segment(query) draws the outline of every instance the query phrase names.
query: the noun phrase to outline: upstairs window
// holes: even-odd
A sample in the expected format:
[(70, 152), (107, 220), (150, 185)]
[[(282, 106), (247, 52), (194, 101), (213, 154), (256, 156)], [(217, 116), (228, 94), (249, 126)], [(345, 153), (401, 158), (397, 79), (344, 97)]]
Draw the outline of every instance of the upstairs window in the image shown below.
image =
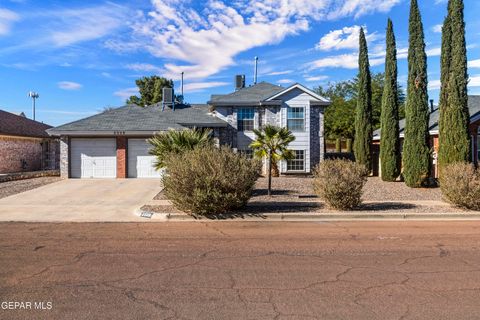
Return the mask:
[(292, 159), (287, 161), (287, 171), (305, 171), (305, 151), (303, 150), (292, 150), (296, 156)]
[(304, 109), (303, 107), (289, 107), (287, 110), (287, 128), (292, 131), (304, 131), (305, 116)]
[(237, 118), (237, 127), (238, 131), (252, 131), (254, 128), (254, 108), (240, 108), (238, 109)]

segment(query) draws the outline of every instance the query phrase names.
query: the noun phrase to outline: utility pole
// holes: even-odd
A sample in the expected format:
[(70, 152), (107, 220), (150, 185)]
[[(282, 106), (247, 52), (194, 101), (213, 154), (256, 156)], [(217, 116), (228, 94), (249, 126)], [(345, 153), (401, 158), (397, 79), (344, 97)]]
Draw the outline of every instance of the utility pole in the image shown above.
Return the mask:
[(35, 92), (31, 91), (28, 94), (29, 97), (32, 98), (32, 106), (33, 120), (35, 120), (35, 109), (36, 99), (40, 98), (39, 97), (39, 94)]
[(183, 98), (184, 95), (184, 73), (182, 70), (181, 75), (181, 94)]

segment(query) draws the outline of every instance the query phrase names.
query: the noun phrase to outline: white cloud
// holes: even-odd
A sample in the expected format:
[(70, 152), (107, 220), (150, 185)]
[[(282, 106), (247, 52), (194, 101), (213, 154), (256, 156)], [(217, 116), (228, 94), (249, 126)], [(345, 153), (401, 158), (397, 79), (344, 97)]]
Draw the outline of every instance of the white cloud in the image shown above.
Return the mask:
[[(351, 49), (357, 49), (359, 45), (360, 26), (356, 25), (349, 27), (344, 27), (343, 29), (331, 31), (322, 37), (318, 43), (315, 48), (319, 50), (326, 51), (332, 50)], [(373, 41), (378, 38), (378, 35), (375, 33), (368, 35), (368, 30), (364, 27), (365, 34), (368, 41)]]
[(266, 74), (266, 76), (271, 76), (284, 75), (293, 73), (293, 70), (286, 70), (284, 71), (277, 71), (271, 72)]
[(468, 67), (471, 68), (480, 68), (480, 59), (476, 60), (474, 60), (468, 61)]
[(441, 47), (436, 47), (432, 48), (426, 50), (426, 55), (429, 57), (440, 56), (441, 54)]
[[(351, 53), (349, 54), (344, 54), (322, 58), (314, 61), (307, 65), (307, 68), (311, 70), (315, 69), (324, 68), (333, 68), (358, 69), (358, 53)], [(378, 58), (374, 58), (370, 57), (369, 61), (371, 66), (376, 66), (380, 65), (384, 63), (384, 58), (382, 57)]]
[(127, 88), (116, 91), (113, 93), (114, 95), (119, 97), (124, 101), (134, 95), (137, 95), (139, 92), (137, 87), (129, 87), (131, 88)]
[(240, 53), (256, 47), (280, 43), (286, 37), (308, 30), (313, 21), (344, 18), (352, 16), (356, 17), (375, 12), (386, 12), (401, 0), (372, 0), (368, 1), (348, 0), (292, 0), (276, 1), (238, 0), (229, 5), (217, 0), (206, 1), (202, 11), (189, 7), (191, 1), (177, 0), (152, 0), (153, 10), (136, 18), (131, 26), (133, 33), (130, 39), (109, 40), (106, 44), (108, 48), (120, 51), (129, 50), (145, 50), (157, 57), (171, 60), (161, 68), (164, 76), (177, 80), (181, 71), (185, 72), (185, 79), (201, 79), (212, 75), (236, 63), (233, 58)]
[(480, 87), (480, 75), (476, 74), (478, 75), (471, 76), (469, 80), (468, 87)]
[(0, 8), (0, 36), (9, 34), (11, 30), (11, 26), (14, 22), (19, 20), (20, 16), (11, 10)]
[(130, 64), (126, 65), (126, 68), (130, 70), (142, 72), (146, 72), (158, 74), (163, 73), (164, 71), (162, 68), (155, 66), (151, 64), (143, 63), (133, 63), (135, 64)]
[(308, 76), (303, 79), (308, 82), (312, 82), (323, 81), (329, 78), (328, 76), (322, 75), (320, 76)]
[(224, 86), (232, 84), (228, 82), (194, 82), (192, 83), (187, 83), (184, 85), (184, 89), (185, 93), (202, 91), (202, 90), (215, 87), (219, 87)]
[(428, 83), (428, 89), (431, 90), (435, 90), (440, 89), (441, 85), (441, 84), (440, 80), (430, 80)]
[(438, 25), (434, 25), (431, 29), (433, 32), (437, 33), (441, 33), (442, 31), (443, 24), (436, 24)]
[(58, 86), (60, 89), (67, 90), (78, 90), (82, 88), (82, 85), (78, 83), (69, 81), (60, 81), (62, 82), (58, 82)]
[(277, 83), (282, 84), (287, 84), (294, 83), (295, 81), (291, 79), (281, 79), (277, 81)]
[(46, 12), (45, 15), (49, 16), (51, 23), (47, 25), (49, 32), (48, 40), (58, 47), (68, 46), (79, 42), (88, 41), (101, 38), (111, 33), (121, 27), (125, 25), (125, 21), (128, 12), (126, 8), (112, 3), (108, 3), (105, 5), (80, 9), (70, 9)]

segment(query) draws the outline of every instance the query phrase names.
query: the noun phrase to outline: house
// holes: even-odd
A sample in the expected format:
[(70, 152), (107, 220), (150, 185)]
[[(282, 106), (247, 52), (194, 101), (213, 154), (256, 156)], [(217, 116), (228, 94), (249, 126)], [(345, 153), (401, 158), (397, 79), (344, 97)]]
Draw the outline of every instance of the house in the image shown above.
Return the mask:
[(0, 174), (26, 171), (47, 170), (52, 170), (58, 168), (59, 152), (58, 142), (45, 131), (52, 127), (43, 123), (26, 118), (24, 114), (17, 115), (6, 111), (0, 110)]
[[(468, 105), (470, 116), (470, 122), (469, 129), (471, 137), (472, 162), (478, 166), (480, 157), (480, 95), (470, 95), (468, 98)], [(429, 124), (430, 145), (432, 148), (432, 177), (438, 178), (437, 157), (439, 146), (439, 129), (438, 125), (439, 119), (439, 110), (434, 108), (432, 103)], [(374, 174), (379, 175), (381, 170), (379, 162), (380, 137), (381, 133), (380, 129), (374, 132), (372, 150), (373, 154), (374, 170)], [(405, 119), (399, 121), (401, 145), (403, 147), (403, 142), (405, 126)]]
[(296, 151), (296, 159), (281, 165), (282, 173), (307, 173), (324, 155), (323, 126), (323, 112), (329, 102), (298, 83), (286, 88), (263, 82), (249, 87), (237, 87), (234, 93), (223, 95), (213, 95), (207, 104), (195, 104), (191, 105), (177, 104), (173, 109), (170, 105), (164, 108), (161, 103), (144, 107), (129, 105), (111, 110), (48, 130), (49, 134), (60, 137), (60, 175), (65, 178), (153, 178), (162, 175), (153, 168), (156, 157), (149, 155), (150, 145), (146, 140), (158, 132), (174, 129), (179, 130), (187, 128), (209, 128), (213, 130), (213, 138), (221, 145), (228, 145), (239, 151), (249, 153), (248, 146), (254, 137), (252, 130), (268, 123), (289, 127), (294, 133), (297, 139), (290, 147)]
[(290, 161), (283, 161), (279, 167), (280, 173), (286, 174), (291, 173), (310, 173), (313, 168), (323, 158), (325, 149), (324, 136), (324, 114), (325, 108), (330, 102), (309, 89), (298, 83), (286, 88), (265, 82), (261, 82), (253, 86), (247, 87), (239, 86), (235, 92), (224, 95), (213, 95), (208, 103), (213, 109), (216, 116), (229, 124), (227, 128), (228, 144), (240, 151), (248, 154), (252, 152), (248, 147), (255, 137), (252, 130), (260, 128), (266, 124), (270, 124), (290, 129), (296, 138), (289, 146), (295, 153), (295, 159)]

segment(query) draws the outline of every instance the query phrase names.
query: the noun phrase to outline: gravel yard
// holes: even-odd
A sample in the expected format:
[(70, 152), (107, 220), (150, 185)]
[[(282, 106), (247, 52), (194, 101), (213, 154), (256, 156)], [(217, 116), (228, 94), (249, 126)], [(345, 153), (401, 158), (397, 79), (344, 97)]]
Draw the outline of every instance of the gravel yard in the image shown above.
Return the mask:
[[(415, 189), (407, 187), (403, 182), (383, 182), (379, 177), (369, 177), (364, 189), (363, 204), (356, 210), (366, 213), (372, 213), (382, 211), (405, 213), (460, 212), (464, 210), (452, 206), (442, 201), (441, 193), (439, 188), (429, 188)], [(293, 212), (333, 212), (315, 196), (312, 186), (312, 176), (292, 177), (281, 177), (272, 179), (273, 197), (267, 197), (267, 178), (260, 178), (257, 182), (252, 198), (246, 208), (240, 211), (238, 215), (259, 215), (274, 212), (282, 213)], [(156, 212), (180, 212), (169, 205), (150, 205), (142, 208), (146, 210)], [(154, 198), (158, 200), (166, 200), (162, 191)]]
[(37, 178), (34, 178), (22, 180), (11, 181), (0, 183), (0, 199), (3, 198), (33, 189), (52, 183), (59, 181), (62, 178), (58, 177), (41, 177)]
[[(416, 189), (407, 187), (403, 182), (383, 182), (379, 177), (369, 177), (364, 189), (364, 193), (363, 200), (368, 201), (441, 201), (442, 199), (440, 188), (426, 188)], [(254, 199), (276, 201), (280, 198), (298, 198), (298, 196), (313, 196), (312, 177), (295, 177), (281, 177), (272, 179), (272, 187), (274, 197), (270, 198), (266, 196), (267, 192), (267, 178), (261, 178), (257, 181), (257, 185), (254, 194)]]

